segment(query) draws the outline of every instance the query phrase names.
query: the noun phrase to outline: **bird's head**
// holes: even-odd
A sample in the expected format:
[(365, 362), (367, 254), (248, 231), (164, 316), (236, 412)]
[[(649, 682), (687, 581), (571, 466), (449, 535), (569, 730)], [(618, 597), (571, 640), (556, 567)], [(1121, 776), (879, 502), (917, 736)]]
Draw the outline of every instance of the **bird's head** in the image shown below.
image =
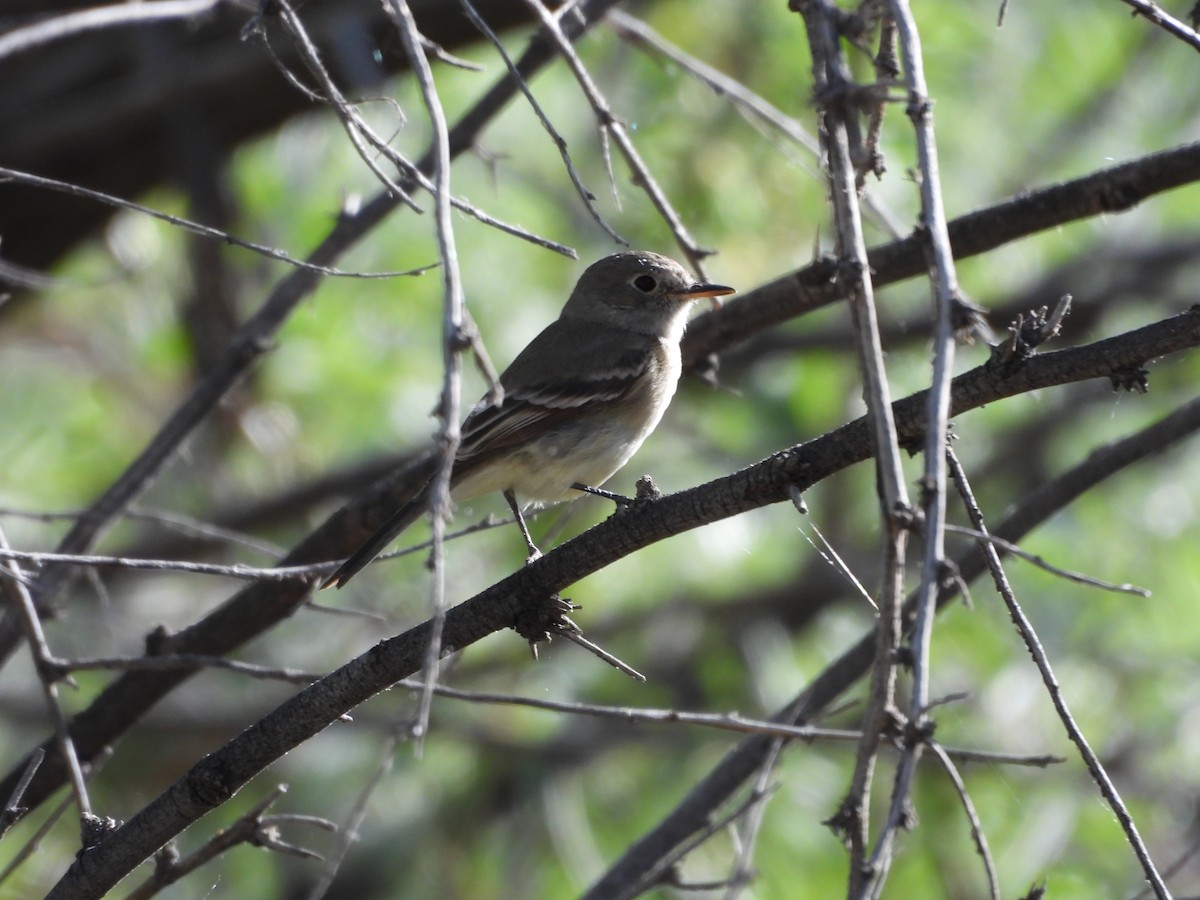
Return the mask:
[(594, 263), (584, 271), (562, 313), (562, 317), (612, 324), (631, 331), (665, 336), (682, 328), (691, 300), (732, 294), (735, 290), (727, 286), (698, 281), (676, 262), (659, 254), (647, 251), (627, 251), (608, 256)]

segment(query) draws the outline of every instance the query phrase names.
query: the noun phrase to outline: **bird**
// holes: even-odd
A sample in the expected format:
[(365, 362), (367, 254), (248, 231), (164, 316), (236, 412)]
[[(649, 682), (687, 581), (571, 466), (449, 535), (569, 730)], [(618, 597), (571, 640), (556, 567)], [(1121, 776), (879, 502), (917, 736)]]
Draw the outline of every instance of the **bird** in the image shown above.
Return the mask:
[[(620, 499), (598, 488), (624, 466), (658, 424), (676, 390), (682, 369), (680, 347), (692, 301), (735, 293), (732, 287), (695, 280), (681, 264), (654, 252), (639, 250), (613, 253), (585, 269), (557, 318), (534, 338), (499, 377), (502, 399), (481, 399), (464, 421), (450, 476), (450, 497), (457, 503), (499, 490), (516, 516), (532, 561), (540, 555), (524, 521), (522, 509), (556, 503), (589, 492)], [(321, 585), (342, 587), (424, 513), (433, 476)]]

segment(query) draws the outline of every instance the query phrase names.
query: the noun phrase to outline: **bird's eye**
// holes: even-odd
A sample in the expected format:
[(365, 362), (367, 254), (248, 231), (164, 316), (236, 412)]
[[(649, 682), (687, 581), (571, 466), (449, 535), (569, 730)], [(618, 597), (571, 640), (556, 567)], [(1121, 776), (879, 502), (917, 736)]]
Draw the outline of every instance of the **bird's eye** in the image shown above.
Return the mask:
[(638, 290), (644, 293), (651, 293), (657, 287), (658, 283), (652, 276), (646, 275), (642, 275), (634, 279), (632, 283)]

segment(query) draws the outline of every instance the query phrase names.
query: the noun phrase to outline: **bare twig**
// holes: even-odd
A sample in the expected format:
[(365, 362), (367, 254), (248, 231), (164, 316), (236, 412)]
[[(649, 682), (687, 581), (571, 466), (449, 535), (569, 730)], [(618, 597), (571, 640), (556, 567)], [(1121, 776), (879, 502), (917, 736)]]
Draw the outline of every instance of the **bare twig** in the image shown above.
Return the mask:
[(280, 681), (294, 684), (307, 685), (323, 677), (325, 673), (307, 672), (290, 668), (267, 667), (218, 656), (209, 656), (198, 654), (169, 654), (132, 657), (85, 657), (53, 660), (53, 668), (62, 672), (97, 670), (123, 671), (146, 670), (154, 671), (193, 670), (204, 668), (220, 669), (257, 679)]
[[(209, 541), (226, 542), (246, 547), (273, 558), (279, 558), (285, 552), (278, 546), (243, 532), (172, 511), (147, 509), (130, 506), (122, 514), (122, 518), (134, 521), (143, 521), (158, 525), (187, 537), (200, 538)], [(73, 521), (83, 514), (83, 509), (53, 511), (16, 509), (9, 507), (0, 507), (0, 517), (10, 516), (38, 522)]]
[(312, 273), (334, 277), (366, 279), (381, 279), (420, 275), (434, 268), (432, 264), (408, 270), (377, 273), (364, 273), (344, 270), (294, 257), (279, 249), (242, 239), (220, 229), (208, 226), (182, 217), (171, 215), (135, 202), (81, 186), (0, 166), (0, 182), (9, 181), (86, 198), (109, 206), (138, 212), (180, 228), (194, 234), (242, 248)]
[(890, 0), (890, 18), (898, 34), (908, 95), (907, 111), (916, 135), (922, 217), (921, 235), (928, 241), (927, 255), (931, 263), (935, 320), (934, 361), (927, 401), (923, 475), (921, 492), (924, 532), (921, 579), (917, 594), (916, 619), (910, 635), (912, 679), (907, 731), (918, 738), (906, 744), (897, 767), (888, 817), (872, 851), (866, 897), (879, 898), (889, 871), (894, 838), (910, 804), (911, 784), (924, 743), (921, 737), (933, 727), (926, 714), (929, 707), (929, 664), (933, 621), (945, 563), (944, 530), (946, 503), (946, 466), (943, 451), (949, 422), (951, 382), (956, 348), (955, 304), (959, 302), (957, 280), (942, 198), (931, 102), (925, 80), (919, 34), (907, 0)]
[(470, 0), (460, 0), (462, 7), (472, 23), (494, 47), (518, 85), (527, 102), (558, 151), (574, 188), (594, 221), (618, 244), (628, 247), (628, 242), (606, 221), (595, 204), (595, 196), (587, 188), (568, 151), (566, 141), (557, 130), (533, 94), (527, 82), (520, 75), (513, 60), (496, 34), (478, 13)]
[[(363, 141), (395, 165), (404, 180), (412, 182), (432, 195), (436, 193), (435, 185), (419, 167), (404, 157), (385, 139), (378, 134), (337, 88), (314, 47), (311, 53), (305, 52), (306, 63), (326, 88), (324, 96), (312, 91), (299, 81), (276, 55), (264, 29), (262, 33), (263, 44), (272, 60), (283, 75), (296, 89), (333, 108), (362, 158), (389, 190), (404, 191), (399, 184), (380, 170), (363, 144)], [(499, 219), (464, 199), (452, 196), (450, 201), (454, 208), (484, 224), (510, 235), (574, 259), (577, 255), (572, 248), (534, 233), (520, 226)], [(409, 201), (409, 207), (419, 212), (419, 208)], [(299, 26), (300, 21), (297, 16), (294, 21)]]
[[(476, 703), (510, 705), (561, 713), (652, 724), (682, 724), (738, 733), (770, 736), (813, 743), (819, 740), (848, 743), (861, 741), (861, 731), (782, 723), (778, 721), (749, 718), (736, 713), (700, 713), (681, 710), (607, 706), (568, 701), (560, 701), (506, 694), (463, 690), (439, 684), (435, 689), (437, 696)], [(952, 758), (965, 762), (988, 763), (1042, 768), (1065, 761), (1060, 757), (1049, 755), (1017, 755), (964, 748), (943, 748)], [(422, 682), (405, 678), (396, 685), (414, 691), (423, 691)]]
[(1143, 17), (1175, 37), (1183, 41), (1194, 49), (1200, 52), (1200, 33), (1183, 22), (1175, 18), (1165, 11), (1155, 3), (1148, 0), (1121, 0), (1135, 10), (1134, 15)]
[[(772, 749), (774, 737), (757, 734), (746, 738), (703, 778), (676, 807), (643, 836), (634, 842), (584, 896), (585, 900), (635, 897), (635, 888), (645, 872), (658, 869), (661, 860), (674, 858), (678, 847), (707, 822), (757, 770)], [(1200, 400), (1194, 400), (1162, 420), (1121, 441), (1093, 452), (1085, 461), (1023, 499), (995, 531), (1009, 540), (1018, 540), (1103, 480), (1177, 444), (1200, 430)], [(870, 669), (878, 641), (871, 631), (825, 668), (800, 694), (771, 718), (789, 724), (808, 721), (835, 702), (838, 697)], [(973, 552), (955, 560), (964, 583), (978, 577), (986, 568), (981, 554)], [(957, 595), (956, 585), (950, 584), (939, 598), (939, 609), (951, 603)], [(919, 420), (922, 409), (914, 404), (910, 417), (898, 413), (900, 423)], [(902, 432), (911, 438), (914, 434), (906, 426)], [(911, 613), (912, 601), (905, 603), (906, 613)], [(787, 496), (786, 487), (781, 493), (781, 503)]]
[(754, 876), (753, 860), (755, 847), (766, 810), (767, 801), (774, 792), (771, 781), (787, 743), (783, 739), (776, 741), (773, 752), (768, 755), (760, 769), (748, 799), (753, 801), (740, 821), (743, 827), (738, 830), (736, 821), (730, 825), (736, 840), (737, 852), (731, 873), (727, 880), (726, 900), (736, 900), (752, 881)]
[(1131, 594), (1148, 598), (1152, 593), (1147, 589), (1127, 583), (1117, 584), (1053, 565), (1041, 557), (1024, 550), (1017, 545), (991, 534), (981, 533), (971, 528), (946, 524), (946, 531), (970, 537), (982, 543), (989, 543), (1048, 572), (1074, 582), (1108, 591)]
[(441, 652), (441, 639), (445, 618), (445, 564), (444, 545), (446, 525), (451, 516), (450, 482), (454, 460), (461, 438), (460, 425), (463, 333), (465, 328), (465, 307), (451, 217), (450, 170), (451, 158), (448, 129), (442, 107), (414, 18), (405, 0), (387, 0), (387, 7), (398, 29), (433, 130), (432, 150), (436, 232), (443, 272), (443, 320), (442, 339), (444, 378), (438, 412), (441, 423), (437, 437), (439, 460), (429, 491), (433, 538), (431, 602), (433, 612), (423, 670), (425, 684), (412, 734), (420, 741), (426, 733)]
[(370, 800), (378, 786), (392, 769), (397, 749), (404, 736), (403, 730), (394, 728), (382, 747), (375, 768), (363, 786), (350, 810), (337, 831), (339, 838), (335, 852), (327, 859), (320, 875), (314, 882), (307, 895), (307, 900), (321, 900), (331, 886), (346, 856), (358, 837), (360, 827), (367, 814)]
[[(356, 151), (368, 168), (393, 195), (395, 199), (417, 212), (421, 211), (404, 188), (383, 171), (368, 148), (358, 126), (360, 119), (351, 112), (350, 105), (333, 80), (320, 58), (320, 54), (305, 28), (287, 0), (277, 0), (273, 7), (292, 36), (295, 45), (310, 72), (318, 79), (324, 92), (323, 98), (333, 110)], [(416, 171), (416, 167), (406, 160), (399, 160), (401, 173), (407, 176)], [(393, 149), (391, 157), (395, 160), (397, 155)]]
[[(62, 675), (56, 668), (31, 596), (18, 566), (11, 560), (5, 560), (0, 565), (12, 577), (0, 578), (0, 594), (6, 601), (5, 606), (13, 610), (22, 623), (50, 718), (54, 726), (58, 749), (62, 759), (66, 760), (72, 788), (82, 822), (91, 816), (92, 812), (83, 772), (67, 724), (66, 717), (58, 701), (57, 682)], [(25, 786), (20, 793), (24, 794), (36, 770), (27, 768), (22, 780)], [(10, 549), (4, 531), (0, 528), (0, 550)]]
[(21, 778), (11, 793), (0, 814), (0, 837), (1, 839), (11, 826), (21, 818), (25, 811), (21, 804), (23, 797), (32, 779), (45, 757), (45, 752), (39, 748), (31, 757)]
[(969, 823), (977, 851), (983, 862), (992, 900), (1000, 900), (1001, 894), (995, 866), (982, 825), (961, 775), (945, 749), (935, 741), (927, 741), (926, 746), (938, 761), (949, 778), (959, 798)]
[[(192, 574), (214, 575), (252, 581), (275, 581), (308, 580), (334, 567), (335, 562), (305, 566), (261, 568), (240, 564), (226, 565), (192, 562), (181, 560), (161, 560), (97, 555), (29, 552), (0, 548), (0, 559), (16, 560), (41, 565), (68, 565), (88, 567), (152, 571), (174, 571)], [(21, 575), (22, 580), (28, 582), (27, 576)], [(0, 578), (5, 577), (5, 573), (0, 570)]]
[(0, 35), (0, 59), (30, 50), (47, 43), (97, 30), (180, 19), (197, 19), (211, 12), (229, 0), (160, 0), (154, 3), (121, 3), (70, 12)]
[(245, 844), (310, 859), (321, 859), (315, 852), (281, 841), (276, 827), (281, 824), (298, 823), (310, 825), (336, 832), (336, 824), (320, 817), (291, 815), (269, 816), (263, 815), (288, 789), (280, 784), (268, 796), (230, 826), (220, 830), (202, 847), (185, 858), (179, 860), (171, 850), (159, 851), (155, 872), (149, 879), (128, 895), (127, 900), (147, 900), (232, 848)]
[[(1069, 737), (1078, 749), (1088, 771), (1115, 815), (1138, 861), (1149, 884), (1158, 900), (1170, 900), (1171, 895), (1155, 866), (1131, 816), (1104, 767), (1071, 714), (1040, 640), (1016, 599), (995, 547), (988, 543), (983, 549), (992, 578), (1008, 609), (1011, 619), (1039, 671), (1048, 694)], [(978, 532), (987, 533), (987, 528), (964, 471), (952, 449), (946, 448), (950, 471), (973, 525)]]
[(698, 246), (636, 149), (624, 125), (613, 113), (606, 100), (573, 48), (570, 40), (563, 31), (557, 16), (548, 11), (541, 0), (525, 0), (526, 4), (534, 11), (554, 41), (560, 53), (566, 61), (593, 111), (599, 127), (615, 144), (633, 173), (634, 183), (642, 188), (673, 234), (679, 247), (697, 272), (703, 272), (702, 260), (711, 254)]
[(871, 274), (862, 227), (851, 148), (859, 143), (852, 132), (853, 114), (844, 96), (853, 88), (849, 68), (841, 52), (840, 11), (826, 0), (797, 0), (791, 5), (803, 15), (813, 59), (814, 91), (819, 101), (820, 131), (827, 158), (837, 240), (838, 276), (847, 295), (856, 335), (856, 347), (871, 432), (884, 540), (882, 585), (876, 622), (877, 648), (863, 732), (849, 789), (840, 807), (829, 823), (846, 841), (850, 854), (850, 896), (857, 896), (863, 884), (869, 828), (868, 811), (877, 751), (885, 730), (893, 720), (897, 653), (910, 501), (905, 486), (882, 349)]

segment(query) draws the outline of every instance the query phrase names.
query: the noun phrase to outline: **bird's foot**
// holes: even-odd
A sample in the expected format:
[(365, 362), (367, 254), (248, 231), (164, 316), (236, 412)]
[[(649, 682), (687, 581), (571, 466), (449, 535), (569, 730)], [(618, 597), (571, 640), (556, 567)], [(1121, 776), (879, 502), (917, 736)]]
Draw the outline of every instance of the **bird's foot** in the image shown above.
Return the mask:
[(632, 498), (612, 492), (578, 483), (572, 485), (573, 489), (607, 499), (615, 503), (616, 507), (614, 515), (620, 515), (627, 511), (661, 499), (663, 495), (649, 475), (644, 475), (636, 481), (636, 495)]
[(571, 485), (572, 489), (595, 496), (597, 496), (614, 502), (619, 509), (632, 505), (634, 503), (634, 499), (613, 492), (576, 482)]

